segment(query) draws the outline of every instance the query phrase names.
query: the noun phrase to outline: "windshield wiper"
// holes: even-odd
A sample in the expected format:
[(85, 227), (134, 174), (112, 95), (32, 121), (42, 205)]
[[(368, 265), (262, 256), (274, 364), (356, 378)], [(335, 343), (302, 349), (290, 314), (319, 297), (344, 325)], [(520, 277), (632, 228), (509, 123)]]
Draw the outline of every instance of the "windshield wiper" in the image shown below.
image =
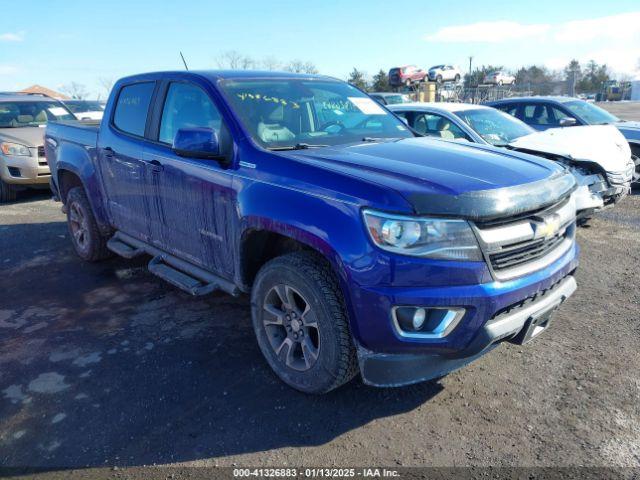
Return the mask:
[(294, 145), (271, 147), (267, 148), (272, 151), (276, 151), (297, 150), (302, 150), (312, 148), (316, 148), (327, 147), (330, 145), (317, 144), (298, 143)]

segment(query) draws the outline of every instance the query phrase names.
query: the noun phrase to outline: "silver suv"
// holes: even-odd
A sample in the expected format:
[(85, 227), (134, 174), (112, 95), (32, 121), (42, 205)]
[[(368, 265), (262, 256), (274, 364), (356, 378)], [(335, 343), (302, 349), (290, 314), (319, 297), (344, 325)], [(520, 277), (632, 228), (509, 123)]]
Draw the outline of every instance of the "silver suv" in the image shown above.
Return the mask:
[(0, 203), (14, 200), (18, 191), (25, 188), (44, 188), (48, 187), (50, 176), (49, 167), (45, 158), (43, 141), (44, 127), (49, 120), (75, 120), (76, 118), (60, 101), (41, 94), (7, 93), (0, 93)]

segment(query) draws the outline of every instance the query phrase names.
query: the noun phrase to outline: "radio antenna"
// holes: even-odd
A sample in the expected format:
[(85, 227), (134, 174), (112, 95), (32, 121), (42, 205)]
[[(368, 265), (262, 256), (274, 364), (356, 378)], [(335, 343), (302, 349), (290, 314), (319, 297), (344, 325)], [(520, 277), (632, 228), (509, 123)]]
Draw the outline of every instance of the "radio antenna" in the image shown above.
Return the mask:
[(181, 51), (179, 52), (184, 65), (185, 69), (186, 70), (188, 71), (189, 69), (186, 62), (184, 57)]

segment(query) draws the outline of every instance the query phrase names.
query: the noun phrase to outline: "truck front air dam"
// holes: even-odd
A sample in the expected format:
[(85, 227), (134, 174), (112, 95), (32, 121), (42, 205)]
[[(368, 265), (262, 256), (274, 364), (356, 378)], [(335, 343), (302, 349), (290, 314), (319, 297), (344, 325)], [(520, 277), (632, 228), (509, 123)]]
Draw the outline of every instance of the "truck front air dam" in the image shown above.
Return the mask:
[(441, 377), (470, 363), (495, 348), (501, 340), (509, 340), (515, 343), (526, 343), (548, 328), (552, 313), (574, 293), (577, 287), (574, 275), (568, 275), (547, 291), (539, 293), (532, 299), (525, 299), (507, 310), (499, 313), (485, 323), (468, 346), (462, 350), (450, 356), (410, 354), (389, 354), (372, 352), (358, 345), (358, 356), (361, 373), (364, 383), (379, 387), (398, 387)]

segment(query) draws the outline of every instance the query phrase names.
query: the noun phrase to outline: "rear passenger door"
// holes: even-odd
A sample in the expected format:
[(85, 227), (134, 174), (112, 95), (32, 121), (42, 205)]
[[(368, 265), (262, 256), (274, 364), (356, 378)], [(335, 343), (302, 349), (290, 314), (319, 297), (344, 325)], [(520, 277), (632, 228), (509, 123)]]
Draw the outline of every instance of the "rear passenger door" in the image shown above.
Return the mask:
[(234, 207), (236, 203), (235, 193), (232, 189), (232, 174), (223, 168), (218, 161), (210, 159), (188, 158), (177, 156), (170, 147), (179, 128), (203, 127), (215, 129), (218, 133), (222, 153), (229, 153), (234, 147), (218, 107), (203, 87), (189, 81), (176, 80), (164, 83), (160, 93), (152, 139), (145, 153), (145, 160), (156, 165), (153, 181), (156, 193), (151, 206), (151, 219), (154, 244), (163, 250), (230, 279), (234, 270), (233, 232), (235, 232), (236, 218)]
[(156, 86), (156, 81), (142, 81), (122, 86), (118, 94), (111, 119), (101, 130), (99, 135), (98, 166), (106, 196), (112, 223), (117, 229), (148, 242), (150, 237), (149, 206), (150, 191), (149, 174), (143, 156), (148, 115)]

